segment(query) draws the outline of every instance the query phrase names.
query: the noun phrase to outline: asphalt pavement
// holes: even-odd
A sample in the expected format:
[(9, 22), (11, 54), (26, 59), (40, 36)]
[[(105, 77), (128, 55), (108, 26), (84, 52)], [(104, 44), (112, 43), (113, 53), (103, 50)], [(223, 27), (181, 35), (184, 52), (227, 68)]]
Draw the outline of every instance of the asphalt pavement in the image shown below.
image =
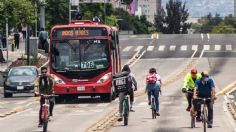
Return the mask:
[[(181, 35), (160, 35), (158, 40), (151, 39), (151, 35), (142, 35), (120, 36), (120, 47), (122, 58), (122, 64), (126, 64), (131, 57), (138, 51), (146, 51), (142, 57), (135, 63), (131, 69), (134, 73), (138, 83), (138, 90), (141, 90), (145, 88), (145, 77), (150, 67), (156, 67), (163, 80), (171, 78), (184, 68), (197, 48), (195, 56), (197, 58), (203, 53), (201, 57), (194, 67), (197, 67), (199, 71), (205, 70), (209, 70), (215, 81), (217, 86), (217, 91), (219, 91), (230, 83), (234, 81), (236, 72), (234, 69), (236, 62), (233, 55), (227, 57), (221, 53), (226, 51), (226, 45), (232, 45), (230, 50), (228, 52), (234, 52), (234, 35), (210, 35), (210, 39), (206, 34), (202, 35), (198, 34), (189, 36)], [(202, 124), (197, 122), (197, 128), (193, 129), (190, 128), (190, 118), (189, 113), (185, 111), (187, 103), (180, 89), (183, 77), (179, 76), (174, 82), (163, 87), (163, 91), (160, 97), (160, 110), (161, 116), (156, 119), (151, 119), (151, 111), (148, 106), (146, 96), (141, 96), (135, 99), (135, 105), (134, 103), (135, 112), (131, 113), (128, 126), (123, 126), (121, 122), (117, 122), (109, 131), (113, 132), (124, 131), (134, 131), (141, 132), (145, 131), (160, 132), (187, 132), (192, 131), (197, 132), (202, 131)], [(118, 99), (110, 103), (104, 103), (98, 98), (79, 98), (79, 100), (56, 105), (53, 120), (49, 124), (49, 131), (54, 132), (74, 132), (83, 131), (97, 121), (108, 114), (113, 107), (118, 107)], [(4, 99), (0, 93), (0, 126), (2, 132), (38, 132), (43, 130), (37, 128), (38, 119), (39, 101), (31, 95), (25, 94), (23, 96), (19, 95), (17, 97)], [(235, 122), (227, 110), (225, 102), (223, 97), (219, 97), (214, 106), (214, 121), (213, 128), (208, 130), (213, 132), (235, 132)], [(1, 117), (2, 114), (13, 110), (17, 108), (19, 112), (13, 113), (5, 117)], [(195, 47), (192, 51), (193, 45), (198, 44), (198, 41), (203, 48)], [(223, 48), (215, 47), (218, 43), (224, 45)], [(209, 51), (217, 55), (208, 54)], [(207, 46), (203, 46), (210, 44), (210, 48)], [(174, 48), (174, 45), (180, 48)], [(164, 49), (161, 45), (165, 45)]]

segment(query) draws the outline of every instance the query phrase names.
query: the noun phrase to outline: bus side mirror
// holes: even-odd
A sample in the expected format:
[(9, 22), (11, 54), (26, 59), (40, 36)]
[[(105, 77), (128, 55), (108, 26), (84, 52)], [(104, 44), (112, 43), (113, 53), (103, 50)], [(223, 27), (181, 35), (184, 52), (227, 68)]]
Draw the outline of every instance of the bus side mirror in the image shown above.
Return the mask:
[(111, 49), (114, 50), (115, 50), (115, 44), (114, 40), (111, 40), (110, 43)]

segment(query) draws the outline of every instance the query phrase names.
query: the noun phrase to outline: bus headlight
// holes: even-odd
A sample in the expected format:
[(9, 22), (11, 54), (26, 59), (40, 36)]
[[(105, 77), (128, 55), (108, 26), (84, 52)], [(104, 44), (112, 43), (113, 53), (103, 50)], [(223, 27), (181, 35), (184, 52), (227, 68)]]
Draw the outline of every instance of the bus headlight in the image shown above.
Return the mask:
[(106, 74), (98, 80), (97, 83), (102, 83), (107, 81), (111, 76), (111, 72)]
[(56, 84), (65, 84), (65, 83), (62, 79), (55, 75), (53, 75), (54, 80)]

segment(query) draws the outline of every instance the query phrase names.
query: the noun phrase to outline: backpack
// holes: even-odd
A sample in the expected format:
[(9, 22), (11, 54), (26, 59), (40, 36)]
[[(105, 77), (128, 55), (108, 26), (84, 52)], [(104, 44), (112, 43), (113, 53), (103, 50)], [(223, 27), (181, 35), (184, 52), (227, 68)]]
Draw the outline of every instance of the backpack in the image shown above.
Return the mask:
[(148, 84), (155, 84), (157, 82), (157, 78), (156, 74), (151, 74), (151, 73), (147, 75), (146, 80)]
[(120, 76), (119, 75), (117, 76), (112, 76), (114, 77), (113, 81), (115, 82), (113, 82), (115, 87), (115, 91), (119, 93), (122, 92), (129, 92), (130, 90), (131, 88), (132, 90), (132, 79), (130, 75), (124, 75), (124, 74)]

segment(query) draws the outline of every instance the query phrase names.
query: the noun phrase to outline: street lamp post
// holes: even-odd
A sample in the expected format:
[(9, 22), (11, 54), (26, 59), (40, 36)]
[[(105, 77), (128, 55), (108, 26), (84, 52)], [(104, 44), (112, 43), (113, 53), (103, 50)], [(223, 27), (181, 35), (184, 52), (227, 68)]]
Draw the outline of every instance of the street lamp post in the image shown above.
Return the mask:
[(44, 3), (45, 5), (45, 0), (40, 0), (41, 4), (42, 3), (40, 7), (40, 28), (45, 28), (45, 8)]

